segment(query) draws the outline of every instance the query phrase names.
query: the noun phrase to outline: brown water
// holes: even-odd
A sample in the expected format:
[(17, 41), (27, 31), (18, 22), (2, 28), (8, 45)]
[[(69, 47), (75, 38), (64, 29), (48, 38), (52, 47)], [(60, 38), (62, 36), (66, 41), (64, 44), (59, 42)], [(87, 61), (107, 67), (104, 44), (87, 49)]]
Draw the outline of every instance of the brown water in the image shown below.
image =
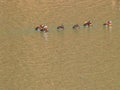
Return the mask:
[[(62, 0), (10, 0), (12, 1), (4, 0), (0, 0), (0, 43), (1, 41), (0, 48), (0, 90), (120, 90), (120, 55), (120, 22), (120, 0), (66, 0), (68, 1)], [(89, 28), (84, 28), (81, 26), (81, 30), (74, 31), (71, 29), (72, 25), (77, 23), (81, 25), (86, 20), (91, 20), (93, 23), (93, 27)], [(49, 33), (43, 33), (34, 31), (35, 26), (42, 23), (48, 25), (49, 29)], [(112, 20), (113, 24), (112, 28), (105, 28), (101, 25), (107, 20)], [(56, 26), (60, 24), (65, 24), (65, 30), (60, 32), (56, 31)]]

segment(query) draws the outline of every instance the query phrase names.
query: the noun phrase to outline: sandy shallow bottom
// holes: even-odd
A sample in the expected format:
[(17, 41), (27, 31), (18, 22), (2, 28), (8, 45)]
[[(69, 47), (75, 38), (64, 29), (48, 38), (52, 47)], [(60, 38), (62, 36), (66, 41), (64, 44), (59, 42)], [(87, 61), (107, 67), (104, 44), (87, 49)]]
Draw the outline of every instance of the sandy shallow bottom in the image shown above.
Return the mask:
[[(32, 0), (26, 0), (10, 1), (5, 0), (0, 2), (0, 43), (1, 41), (0, 48), (0, 90), (120, 90), (120, 85), (119, 81), (120, 77), (119, 75), (120, 71), (119, 72), (120, 66), (120, 55), (119, 57), (120, 51), (120, 25), (119, 27), (120, 21), (120, 0), (104, 0), (104, 2), (101, 0), (92, 1), (94, 0), (70, 0), (66, 1), (62, 0), (40, 0), (36, 1)], [(39, 32), (34, 31), (34, 26), (44, 23), (47, 24), (49, 28), (49, 32), (45, 33)], [(112, 20), (113, 24), (112, 28), (105, 28), (101, 25), (107, 20)], [(91, 20), (93, 23), (93, 27), (89, 28), (82, 27), (85, 20)], [(77, 23), (81, 25), (81, 28), (81, 29), (75, 31), (71, 29), (72, 25)], [(56, 26), (60, 24), (65, 24), (65, 31), (57, 31)]]

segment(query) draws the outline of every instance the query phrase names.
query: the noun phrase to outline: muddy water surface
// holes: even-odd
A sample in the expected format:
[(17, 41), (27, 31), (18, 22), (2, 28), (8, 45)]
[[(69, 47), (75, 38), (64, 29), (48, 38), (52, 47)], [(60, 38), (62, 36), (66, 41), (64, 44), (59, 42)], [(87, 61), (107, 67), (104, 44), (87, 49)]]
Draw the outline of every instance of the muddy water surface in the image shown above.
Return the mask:
[[(120, 80), (119, 70), (120, 66), (119, 62), (120, 58), (120, 12), (120, 1), (118, 0), (66, 0), (68, 1), (62, 0), (17, 0), (18, 1), (12, 0), (11, 1), (5, 0), (0, 0), (0, 43), (1, 41), (0, 48), (0, 90), (120, 90), (120, 85), (119, 78)], [(34, 31), (34, 27), (42, 23), (48, 25), (49, 29), (49, 32), (45, 33), (38, 32)], [(113, 24), (112, 28), (105, 28), (101, 25), (107, 20), (112, 20)], [(93, 27), (89, 28), (84, 28), (82, 25), (86, 20), (91, 20), (93, 23)], [(72, 25), (77, 23), (81, 25), (81, 28), (82, 29), (74, 31), (71, 29)], [(56, 26), (60, 24), (65, 24), (65, 31), (57, 31)]]

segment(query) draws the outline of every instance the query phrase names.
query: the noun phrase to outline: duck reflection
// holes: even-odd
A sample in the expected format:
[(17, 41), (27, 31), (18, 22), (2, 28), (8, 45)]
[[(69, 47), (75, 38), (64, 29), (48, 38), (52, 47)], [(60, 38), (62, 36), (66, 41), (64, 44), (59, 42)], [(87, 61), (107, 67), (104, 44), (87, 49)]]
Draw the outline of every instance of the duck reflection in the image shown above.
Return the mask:
[(48, 34), (47, 33), (43, 33), (43, 36), (46, 41), (48, 41)]

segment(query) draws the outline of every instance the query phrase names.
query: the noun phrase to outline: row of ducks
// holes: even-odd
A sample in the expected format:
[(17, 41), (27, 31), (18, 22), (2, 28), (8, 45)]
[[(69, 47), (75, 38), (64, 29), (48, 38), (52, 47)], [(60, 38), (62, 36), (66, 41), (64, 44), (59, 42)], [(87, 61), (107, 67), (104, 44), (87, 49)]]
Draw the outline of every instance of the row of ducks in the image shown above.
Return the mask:
[[(49, 26), (45, 25), (42, 24), (38, 26), (34, 29), (37, 31), (41, 31), (48, 32), (48, 27)], [(84, 27), (88, 27), (92, 26), (92, 25), (91, 21), (86, 21), (83, 25)], [(112, 21), (107, 21), (102, 25), (108, 27), (112, 26)], [(79, 24), (75, 24), (75, 26), (74, 24), (72, 28), (75, 29), (79, 29), (80, 27), (80, 25)], [(60, 30), (64, 30), (64, 25), (61, 25), (57, 26), (58, 31), (60, 28)]]

